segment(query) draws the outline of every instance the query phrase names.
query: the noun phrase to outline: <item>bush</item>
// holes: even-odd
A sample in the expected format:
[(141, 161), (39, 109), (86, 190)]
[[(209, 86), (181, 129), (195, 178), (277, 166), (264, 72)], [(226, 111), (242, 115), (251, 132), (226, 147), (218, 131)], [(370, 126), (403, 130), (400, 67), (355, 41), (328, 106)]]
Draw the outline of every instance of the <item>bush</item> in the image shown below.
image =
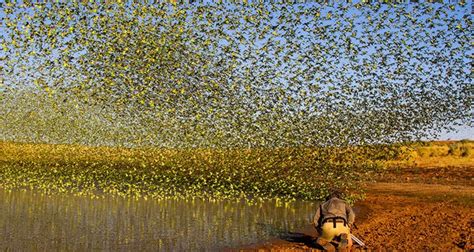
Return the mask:
[(460, 148), (461, 152), (461, 156), (464, 157), (469, 157), (471, 154), (471, 148), (467, 146), (463, 146)]

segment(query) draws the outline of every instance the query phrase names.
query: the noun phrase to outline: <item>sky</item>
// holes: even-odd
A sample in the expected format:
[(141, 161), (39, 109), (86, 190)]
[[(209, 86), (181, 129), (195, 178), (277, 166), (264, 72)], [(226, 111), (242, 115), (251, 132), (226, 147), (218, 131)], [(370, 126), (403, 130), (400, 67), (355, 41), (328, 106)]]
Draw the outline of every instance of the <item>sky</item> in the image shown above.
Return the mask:
[(474, 140), (474, 127), (464, 126), (466, 127), (460, 127), (456, 128), (459, 130), (456, 132), (445, 132), (441, 133), (440, 137), (437, 139), (435, 140), (461, 140), (465, 139)]
[[(465, 126), (463, 127), (457, 127), (455, 132), (442, 132), (437, 140), (454, 140), (469, 139), (473, 140), (474, 138), (474, 127)], [(3, 13), (1, 11), (0, 13), (0, 18)], [(1, 54), (4, 52), (0, 52), (0, 56), (2, 56)], [(469, 5), (472, 4), (469, 0)], [(2, 31), (0, 31), (1, 35)], [(1, 88), (0, 86), (0, 90), (1, 92)], [(358, 2), (356, 1), (355, 1), (353, 2)]]

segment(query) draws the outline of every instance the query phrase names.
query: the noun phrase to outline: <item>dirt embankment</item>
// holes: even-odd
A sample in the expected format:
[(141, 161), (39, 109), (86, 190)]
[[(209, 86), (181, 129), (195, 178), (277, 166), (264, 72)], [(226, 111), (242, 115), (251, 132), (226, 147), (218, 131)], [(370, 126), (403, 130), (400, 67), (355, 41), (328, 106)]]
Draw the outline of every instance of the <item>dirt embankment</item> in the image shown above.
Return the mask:
[(370, 210), (369, 216), (367, 220), (360, 223), (354, 232), (358, 237), (363, 238), (368, 248), (379, 250), (385, 249), (410, 250), (420, 251), (433, 250), (450, 251), (456, 249), (461, 249), (468, 250), (474, 249), (473, 237), (474, 225), (474, 215), (471, 207), (461, 205), (457, 202), (444, 201), (438, 202), (433, 202), (428, 197), (426, 200), (416, 197), (410, 197), (385, 194), (378, 194), (372, 193), (365, 201), (360, 203), (367, 205)]
[[(356, 248), (352, 251), (391, 251), (395, 250), (402, 251), (474, 251), (474, 188), (473, 184), (474, 166), (466, 166), (464, 167), (452, 167), (411, 168), (389, 171), (384, 178), (367, 186), (368, 191), (366, 200), (357, 203), (355, 207), (357, 216), (356, 221), (357, 229), (352, 230), (354, 234), (365, 242), (367, 246), (365, 249)], [(236, 250), (245, 251), (319, 251), (314, 242), (317, 232), (309, 225), (304, 229), (288, 233), (272, 240), (250, 245)]]

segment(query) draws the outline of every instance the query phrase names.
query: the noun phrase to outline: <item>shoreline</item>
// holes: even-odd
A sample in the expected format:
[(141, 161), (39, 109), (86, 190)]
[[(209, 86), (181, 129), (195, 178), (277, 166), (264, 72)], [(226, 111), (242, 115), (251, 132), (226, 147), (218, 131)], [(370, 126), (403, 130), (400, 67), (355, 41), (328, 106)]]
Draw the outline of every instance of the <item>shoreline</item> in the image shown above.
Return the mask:
[[(367, 248), (353, 247), (352, 251), (370, 251), (401, 250), (430, 251), (435, 250), (450, 251), (454, 250), (469, 251), (474, 250), (472, 227), (474, 220), (474, 186), (442, 185), (415, 183), (374, 183), (369, 186), (367, 198), (355, 204), (357, 229), (350, 231), (367, 244)], [(285, 235), (235, 248), (224, 249), (223, 251), (321, 251), (316, 248), (314, 240), (317, 236), (316, 230), (309, 225), (303, 229), (296, 230)], [(472, 166), (470, 170), (474, 171)]]

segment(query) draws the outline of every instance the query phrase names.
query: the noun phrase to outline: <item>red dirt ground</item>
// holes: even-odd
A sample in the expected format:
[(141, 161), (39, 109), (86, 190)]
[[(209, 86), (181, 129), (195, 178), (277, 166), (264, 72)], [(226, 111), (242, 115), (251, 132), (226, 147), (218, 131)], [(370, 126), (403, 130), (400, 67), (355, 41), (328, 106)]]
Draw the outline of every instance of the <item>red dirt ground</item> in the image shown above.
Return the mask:
[[(355, 248), (351, 251), (474, 251), (474, 187), (472, 183), (474, 175), (474, 167), (456, 168), (456, 173), (460, 172), (463, 176), (454, 176), (449, 172), (442, 172), (430, 180), (433, 169), (422, 170), (415, 174), (410, 169), (398, 171), (398, 176), (368, 185), (367, 198), (355, 205), (357, 229), (351, 231), (366, 243), (367, 248)], [(319, 251), (314, 243), (317, 232), (309, 225), (302, 230), (296, 230), (273, 240), (265, 241), (236, 249), (236, 251)], [(417, 183), (399, 182), (405, 176), (410, 176)], [(441, 178), (442, 183), (437, 184)]]

